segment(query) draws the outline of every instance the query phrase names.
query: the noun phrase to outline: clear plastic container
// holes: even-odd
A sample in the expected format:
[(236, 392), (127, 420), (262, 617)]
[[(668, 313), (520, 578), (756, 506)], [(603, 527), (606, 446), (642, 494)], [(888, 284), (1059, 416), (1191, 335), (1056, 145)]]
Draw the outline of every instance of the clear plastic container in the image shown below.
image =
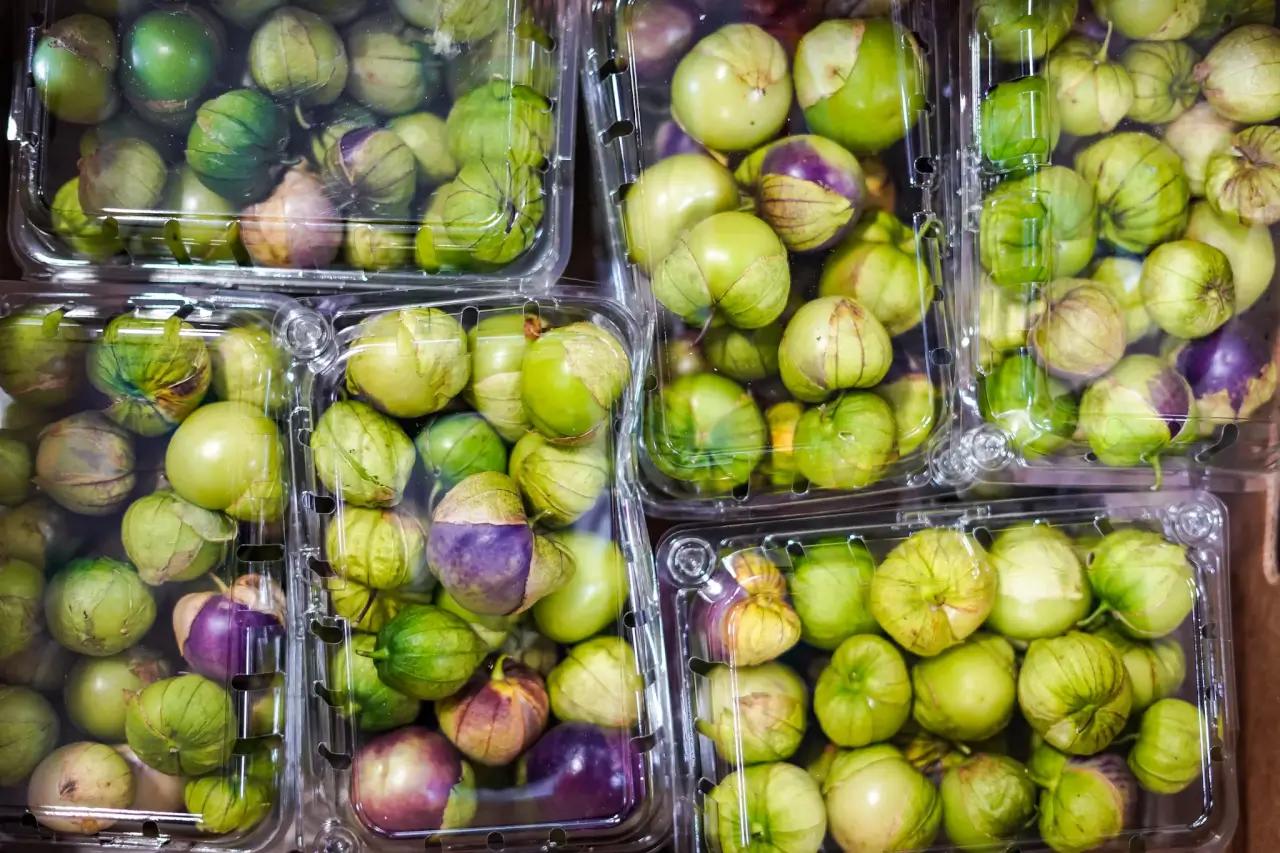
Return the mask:
[[(809, 511), (923, 486), (935, 479), (931, 458), (946, 442), (951, 417), (952, 367), (949, 334), (948, 217), (944, 174), (943, 109), (953, 55), (944, 38), (948, 4), (892, 0), (876, 5), (880, 18), (852, 21), (818, 3), (619, 0), (593, 4), (583, 77), (615, 277), (634, 283), (637, 303), (655, 318), (655, 339), (640, 463), (647, 512), (673, 518)], [(763, 160), (767, 143), (798, 136), (770, 160)], [(865, 38), (864, 62), (852, 47)], [(843, 89), (825, 81), (855, 79)]]
[[(1031, 0), (1024, 23), (1000, 17), (1000, 5), (970, 0), (960, 4), (964, 91), (957, 127), (963, 194), (961, 265), (959, 277), (961, 434), (949, 467), (981, 479), (1050, 485), (1082, 476), (1101, 486), (1249, 485), (1247, 476), (1276, 466), (1274, 332), (1280, 319), (1274, 292), (1276, 238), (1263, 217), (1248, 227), (1233, 212), (1230, 177), (1239, 160), (1236, 132), (1247, 125), (1222, 119), (1196, 78), (1230, 57), (1222, 35), (1245, 22), (1203, 22), (1185, 39), (1193, 20), (1174, 22), (1163, 41), (1139, 41), (1149, 23), (1128, 19), (1119, 4), (1095, 4), (1095, 9), (1118, 9), (1114, 31), (1085, 4)], [(1079, 99), (1067, 101), (1045, 82), (1055, 62), (1064, 81), (1080, 79)], [(1250, 20), (1274, 23), (1272, 11), (1242, 11)], [(1210, 156), (1220, 154), (1217, 184), (1207, 178)], [(1026, 27), (1036, 17), (1050, 22), (1046, 30)], [(1247, 85), (1248, 75), (1237, 71), (1237, 85)], [(1087, 87), (1105, 77), (1098, 94)]]
[[(23, 0), (15, 14), (21, 26), (9, 137), (13, 144), (10, 238), (27, 277), (68, 281), (135, 280), (201, 283), (214, 273), (222, 279), (300, 290), (501, 283), (538, 291), (553, 282), (569, 257), (579, 4), (562, 0), (490, 0), (442, 5), (416, 0), (308, 0), (292, 5), (226, 0), (189, 8), (134, 0), (76, 3), (65, 0)], [(77, 43), (102, 54), (98, 65), (62, 46)]]
[[(954, 598), (948, 622), (988, 618), (985, 626), (1024, 636), (1056, 630), (1066, 612), (1044, 607), (1021, 613), (1010, 580), (1035, 578), (1028, 550), (1005, 550), (1018, 536), (1047, 536), (1066, 552), (1060, 568), (1098, 580), (1116, 550), (1104, 537), (1117, 531), (1151, 540), (1137, 575), (1157, 572), (1156, 552), (1172, 553), (1193, 593), (1181, 622), (1147, 651), (1131, 646), (1115, 626), (1093, 619), (1090, 658), (1111, 668), (1110, 689), (1128, 685), (1094, 709), (1099, 716), (1117, 703), (1149, 702), (1142, 714), (1159, 718), (1173, 705), (1200, 718), (1181, 741), (1159, 741), (1182, 755), (1176, 795), (1149, 791), (1152, 750), (1133, 712), (1122, 729), (1113, 718), (1107, 730), (1116, 740), (1091, 758), (1121, 784), (1104, 786), (1105, 797), (1128, 791), (1124, 825), (1073, 849), (1223, 850), (1238, 822), (1235, 694), (1231, 637), (1226, 508), (1208, 492), (1170, 491), (1159, 495), (1124, 493), (1003, 502), (712, 527), (683, 526), (671, 530), (657, 548), (657, 568), (663, 589), (675, 707), (683, 745), (678, 777), (677, 849), (721, 853), (747, 843), (732, 835), (749, 827), (754, 842), (766, 844), (769, 830), (784, 832), (790, 849), (836, 851), (860, 841), (904, 849), (948, 850), (947, 833), (966, 824), (955, 801), (982, 809), (981, 796), (949, 798), (962, 771), (982, 783), (974, 762), (948, 773), (957, 761), (992, 751), (1027, 762), (1032, 733), (1020, 708), (1042, 666), (1025, 660), (1059, 639), (1034, 639), (1020, 651), (993, 633), (971, 635), (960, 651), (991, 650), (999, 675), (980, 656), (952, 658), (950, 674), (933, 658), (896, 652), (906, 620), (881, 633), (854, 634), (861, 619), (871, 631), (882, 575), (899, 581), (903, 562), (885, 557), (913, 537), (951, 537), (954, 577), (976, 581), (987, 570), (997, 572), (1000, 594), (989, 618)], [(1049, 815), (1052, 752), (1041, 746), (1037, 780), (1005, 778), (987, 812), (991, 822), (1029, 819), (1001, 836), (995, 847), (1048, 850), (1031, 810)], [(778, 782), (778, 789), (751, 784), (751, 808), (725, 780), (739, 762), (761, 761), (747, 769)], [(1057, 812), (1085, 827), (1100, 811), (1116, 817), (1086, 793)], [(1144, 785), (1125, 775), (1126, 753), (1139, 750)], [(886, 762), (880, 770), (864, 776), (850, 752)], [(760, 666), (765, 651), (784, 646), (783, 637), (796, 644), (775, 660)], [(1013, 721), (993, 735), (1002, 707), (1013, 702)], [(861, 750), (835, 749), (828, 737), (846, 744), (887, 741)], [(930, 637), (923, 633), (906, 640), (922, 652)], [(978, 735), (991, 739), (956, 747), (959, 738)], [(1136, 611), (1129, 624), (1155, 629)], [(1079, 686), (1082, 669), (1058, 681)], [(1062, 653), (1064, 671), (1082, 659)], [(1002, 535), (1013, 527), (1023, 530), (1002, 545)], [(1124, 658), (1096, 647), (1127, 648)], [(920, 772), (904, 772), (903, 755)], [(1020, 671), (1014, 697), (1014, 654)], [(739, 582), (755, 592), (743, 598)]]
[[(400, 294), (316, 301), (315, 354), (293, 425), (301, 529), (300, 568), (308, 584), (306, 751), (302, 754), (304, 851), (362, 850), (489, 849), (578, 846), (624, 851), (654, 850), (669, 837), (673, 756), (662, 632), (652, 560), (624, 437), (634, 430), (638, 382), (624, 382), (587, 440), (555, 445), (544, 437), (573, 395), (535, 369), (561, 341), (583, 377), (597, 378), (632, 359), (639, 339), (635, 321), (616, 303), (568, 286), (535, 301), (460, 292), (447, 301), (427, 302)], [(328, 461), (343, 407), (368, 418), (362, 447), (343, 452), (389, 490), (372, 495)], [(369, 359), (390, 355), (393, 339), (372, 336), (389, 321), (400, 326), (400, 347), (417, 341), (422, 379), (385, 369), (390, 383), (372, 389)], [(429, 382), (441, 392), (426, 415), (410, 415), (388, 392)], [(420, 659), (444, 661), (439, 668), (402, 677), (406, 641), (425, 643)], [(519, 392), (539, 375), (555, 408), (525, 407)], [(395, 476), (375, 473), (367, 448), (398, 447)], [(616, 348), (578, 350), (588, 339), (616, 341)], [(402, 413), (396, 419), (374, 414), (365, 401)], [(517, 413), (501, 404), (509, 400), (513, 381)]]
[(292, 407), (292, 360), (277, 332), (295, 318), (298, 306), (283, 297), (191, 288), (166, 293), (105, 284), (86, 291), (46, 291), (10, 281), (0, 299), (1, 476), (0, 571), (5, 580), (4, 658), (0, 663), (0, 713), (6, 746), (0, 802), (0, 832), (15, 846), (100, 844), (122, 849), (263, 851), (294, 844), (301, 696), (300, 602), (286, 567), (288, 468), (282, 420)]

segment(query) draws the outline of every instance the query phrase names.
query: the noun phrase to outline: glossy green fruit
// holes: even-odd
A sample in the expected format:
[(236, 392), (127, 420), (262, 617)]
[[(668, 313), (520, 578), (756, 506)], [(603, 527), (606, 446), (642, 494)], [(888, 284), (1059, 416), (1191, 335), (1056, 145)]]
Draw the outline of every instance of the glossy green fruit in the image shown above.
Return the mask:
[(90, 15), (73, 15), (57, 22), (48, 29), (37, 45), (31, 64), (31, 72), (38, 94), (45, 105), (58, 119), (79, 124), (94, 124), (111, 116), (119, 105), (119, 96), (115, 86), (114, 75), (119, 59), (117, 39), (111, 26), (103, 19)]
[(150, 12), (138, 18), (126, 34), (121, 55), (122, 79), (126, 96), (142, 115), (165, 124), (182, 124), (195, 108), (195, 102), (211, 83), (216, 72), (219, 49), (217, 35), (203, 17), (184, 10)]
[(264, 198), (271, 192), (273, 169), (283, 156), (289, 139), (289, 128), (276, 104), (264, 94), (253, 90), (242, 89), (229, 92), (201, 105), (187, 140), (186, 160), (191, 169), (206, 187), (232, 203), (244, 204)]

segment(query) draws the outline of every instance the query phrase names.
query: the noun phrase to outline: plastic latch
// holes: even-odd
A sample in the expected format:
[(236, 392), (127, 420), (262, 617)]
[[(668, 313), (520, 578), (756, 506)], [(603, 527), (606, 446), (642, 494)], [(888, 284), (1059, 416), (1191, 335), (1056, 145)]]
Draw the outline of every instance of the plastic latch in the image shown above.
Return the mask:
[(674, 581), (679, 585), (691, 587), (701, 586), (707, 581), (715, 567), (715, 553), (710, 543), (695, 537), (684, 537), (676, 540), (671, 544), (666, 562), (668, 571)]

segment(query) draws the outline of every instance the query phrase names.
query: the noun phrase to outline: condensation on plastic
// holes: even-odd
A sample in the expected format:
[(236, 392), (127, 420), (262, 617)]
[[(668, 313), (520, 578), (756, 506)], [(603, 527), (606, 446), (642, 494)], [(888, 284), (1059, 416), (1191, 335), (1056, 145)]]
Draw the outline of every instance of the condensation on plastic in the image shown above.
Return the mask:
[[(14, 84), (8, 128), (11, 153), (9, 237), (27, 280), (48, 280), (83, 287), (102, 281), (205, 284), (213, 274), (221, 281), (299, 292), (382, 289), (389, 287), (495, 287), (540, 293), (553, 283), (568, 262), (571, 228), (577, 83), (578, 31), (581, 21), (579, 0), (507, 0), (505, 31), (528, 38), (531, 50), (548, 63), (552, 78), (547, 99), (554, 133), (545, 161), (533, 167), (541, 183), (544, 212), (529, 248), (509, 262), (493, 268), (421, 270), (412, 256), (404, 269), (361, 271), (345, 260), (345, 242), (332, 264), (282, 268), (256, 263), (244, 245), (238, 219), (222, 237), (208, 237), (210, 261), (194, 257), (183, 234), (184, 219), (173, 211), (149, 210), (112, 211), (104, 220), (106, 230), (125, 236), (123, 249), (104, 261), (80, 254), (53, 230), (51, 208), (55, 194), (65, 181), (76, 176), (79, 136), (92, 127), (58, 121), (46, 110), (36, 91), (29, 63), (44, 30), (61, 18), (85, 10), (70, 0), (18, 0), (13, 11)], [(428, 194), (420, 186), (410, 211), (410, 221), (365, 215), (362, 220), (411, 236), (417, 234)], [(280, 107), (293, 135), (289, 157), (310, 162), (311, 136), (320, 128), (302, 129), (293, 106)], [(308, 222), (313, 236), (345, 230), (341, 219)], [(447, 115), (443, 69), (431, 111), (443, 119)], [(249, 34), (222, 20), (227, 33), (248, 43)], [(227, 58), (242, 63), (247, 77), (247, 46)], [(208, 98), (233, 88), (234, 84), (211, 88)], [(132, 112), (122, 97), (118, 113)], [(263, 216), (261, 220), (267, 227), (281, 220)], [(323, 179), (323, 170), (312, 163), (313, 173)], [(185, 165), (180, 154), (169, 166)], [(520, 12), (530, 8), (533, 24)], [(371, 4), (366, 15), (382, 10)]]
[[(1221, 852), (1230, 841), (1238, 821), (1236, 736), (1238, 730), (1230, 614), (1227, 508), (1209, 492), (1186, 490), (1158, 494), (1112, 493), (1077, 497), (1012, 500), (837, 515), (801, 520), (710, 526), (685, 525), (670, 530), (657, 547), (656, 564), (663, 595), (675, 719), (679, 732), (676, 833), (678, 853), (721, 853), (708, 844), (703, 823), (705, 796), (734, 768), (718, 755), (712, 741), (697, 729), (701, 714), (708, 713), (710, 684), (706, 674), (715, 660), (700, 609), (721, 589), (728, 575), (727, 565), (734, 556), (767, 559), (790, 580), (794, 560), (815, 542), (845, 541), (866, 546), (877, 561), (911, 534), (932, 528), (966, 533), (975, 547), (984, 547), (997, 532), (1017, 524), (1033, 522), (1052, 526), (1072, 536), (1102, 535), (1124, 526), (1159, 532), (1168, 540), (1185, 547), (1195, 571), (1196, 599), (1192, 613), (1172, 635), (1186, 651), (1188, 675), (1176, 696), (1197, 706), (1202, 714), (1201, 779), (1176, 796), (1139, 793), (1139, 825), (1128, 827), (1106, 849)], [(802, 642), (782, 658), (812, 687), (811, 664), (827, 654)], [(791, 761), (799, 764), (817, 757), (813, 744), (826, 743), (810, 708), (806, 738)], [(1048, 850), (1032, 828), (1013, 842), (1018, 850)], [(821, 849), (825, 853), (840, 853), (829, 833)], [(953, 848), (940, 842), (926, 850), (939, 853)], [(734, 734), (735, 751), (741, 751), (741, 736)]]
[[(284, 636), (251, 642), (247, 674), (233, 676), (223, 686), (229, 691), (235, 713), (231, 761), (219, 773), (240, 772), (249, 756), (271, 749), (277, 753), (277, 799), (268, 815), (252, 830), (218, 835), (198, 832), (195, 816), (188, 813), (60, 807), (56, 816), (110, 818), (115, 823), (91, 837), (51, 831), (28, 808), (26, 783), (0, 791), (0, 833), (14, 849), (101, 845), (123, 850), (228, 851), (252, 853), (296, 847), (297, 777), (302, 701), (301, 592), (286, 568), (291, 542), (284, 519), (276, 522), (241, 523), (227, 559), (215, 572), (218, 582), (229, 584), (249, 574), (268, 576), (286, 593)], [(285, 344), (285, 332), (303, 312), (293, 300), (280, 296), (191, 287), (166, 290), (109, 283), (84, 289), (43, 289), (31, 283), (0, 282), (0, 316), (8, 316), (28, 306), (57, 306), (87, 333), (85, 351), (102, 337), (103, 329), (112, 318), (128, 314), (155, 319), (181, 317), (210, 348), (227, 332), (236, 328), (266, 328), (292, 363), (292, 349)], [(176, 676), (189, 669), (173, 642), (172, 607), (183, 594), (216, 589), (208, 581), (172, 582), (151, 589), (158, 607), (154, 624), (140, 645), (161, 652)], [(84, 541), (75, 556), (125, 558), (118, 534), (121, 512), (100, 519), (70, 515)], [(253, 703), (275, 694), (278, 705), (276, 729), (268, 734), (250, 734), (249, 715)], [(60, 714), (60, 745), (92, 738), (77, 730), (68, 718), (61, 684), (57, 690), (43, 694)], [(86, 387), (62, 414), (99, 408), (102, 399)], [(161, 470), (141, 471), (131, 500), (149, 493)], [(268, 377), (271, 385), (283, 383), (291, 400), (297, 367), (294, 361), (285, 375)], [(140, 439), (139, 463), (152, 455), (156, 439)], [(14, 401), (0, 391), (0, 415)], [(288, 478), (288, 467), (282, 455), (281, 474)], [(278, 417), (286, 417), (291, 403), (287, 402)], [(144, 453), (141, 442), (153, 443)]]
[[(988, 193), (1006, 179), (1021, 176), (1042, 165), (1072, 166), (1076, 153), (1103, 137), (1074, 137), (1064, 131), (1051, 159), (1035, 153), (995, 163), (982, 155), (982, 104), (985, 95), (996, 85), (1046, 73), (1048, 59), (1031, 56), (1029, 29), (1021, 40), (1023, 56), (1019, 62), (999, 60), (975, 21), (976, 0), (959, 3), (960, 81), (954, 119), (961, 198), (958, 217), (957, 354), (958, 433), (944, 465), (961, 479), (1043, 486), (1086, 481), (1093, 487), (1116, 488), (1135, 487), (1261, 489), (1265, 480), (1256, 475), (1275, 468), (1280, 460), (1280, 435), (1274, 422), (1280, 403), (1280, 394), (1246, 419), (1213, 421), (1209, 434), (1167, 451), (1155, 463), (1131, 467), (1110, 467), (1100, 462), (1081, 435), (1073, 436), (1066, 446), (1046, 457), (1020, 451), (1002, 427), (986, 421), (981, 412), (986, 353), (980, 297), (986, 275), (979, 257), (980, 224)], [(1245, 315), (1253, 332), (1276, 360), (1280, 311), (1273, 278), (1271, 286)], [(1102, 41), (1108, 29), (1082, 6), (1072, 31)], [(1013, 306), (1030, 306), (1043, 282), (1024, 287), (1021, 299), (1011, 288), (1000, 288)], [(1157, 352), (1164, 335), (1155, 330), (1125, 352)], [(1145, 125), (1125, 117), (1113, 133), (1142, 130), (1161, 137), (1161, 125)], [(1128, 42), (1119, 33), (1112, 33), (1108, 55), (1116, 63)], [(1099, 235), (1094, 261), (1117, 252), (1109, 249)], [(1030, 12), (1049, 7), (1049, 0), (1028, 0)], [(1191, 41), (1200, 54), (1212, 41)], [(1051, 91), (1045, 102), (1046, 115), (1055, 108)], [(1087, 278), (1090, 267), (1078, 275)]]
[[(906, 138), (882, 154), (895, 181), (898, 199), (895, 213), (919, 235), (917, 257), (933, 278), (936, 298), (924, 310), (921, 324), (896, 341), (922, 364), (936, 391), (933, 433), (912, 454), (889, 465), (879, 481), (858, 492), (825, 491), (788, 476), (776, 483), (764, 472), (771, 464), (768, 450), (749, 482), (731, 491), (709, 492), (660, 472), (651, 458), (655, 445), (669, 441), (660, 405), (663, 391), (675, 378), (662, 355), (668, 343), (691, 339), (698, 333), (657, 302), (643, 269), (631, 260), (622, 218), (625, 197), (645, 169), (658, 160), (658, 127), (669, 115), (670, 74), (653, 82), (643, 82), (629, 64), (630, 44), (626, 20), (638, 0), (592, 0), (581, 75), (596, 171), (596, 201), (603, 207), (611, 276), (630, 285), (632, 305), (653, 322), (651, 365), (645, 392), (645, 411), (653, 438), (638, 436), (642, 492), (647, 513), (667, 518), (771, 516), (882, 502), (887, 493), (955, 483), (959, 479), (937, 465), (948, 463), (954, 366), (950, 337), (951, 288), (949, 154), (945, 141), (944, 113), (953, 88), (952, 49), (947, 40), (949, 3), (891, 1), (893, 23), (916, 36), (929, 71), (925, 87), (926, 104)], [(694, 39), (711, 34), (721, 24), (745, 19), (745, 0), (715, 3), (715, 14), (703, 14)], [(752, 386), (763, 410), (769, 404), (790, 398), (776, 378)], [(814, 273), (812, 260), (791, 258), (793, 278)], [(714, 454), (720, 462), (732, 459), (748, 447)]]
[[(360, 851), (415, 851), (423, 848), (450, 850), (557, 849), (568, 846), (629, 853), (656, 849), (669, 839), (671, 818), (670, 785), (674, 759), (661, 618), (648, 536), (635, 487), (635, 467), (630, 442), (619, 439), (636, 430), (640, 382), (632, 380), (612, 416), (607, 440), (615, 469), (605, 496), (579, 523), (617, 543), (628, 566), (629, 598), (615, 632), (629, 641), (637, 656), (639, 725), (626, 736), (641, 758), (641, 776), (632, 779), (627, 800), (609, 817), (574, 821), (536, 821), (536, 805), (510, 796), (511, 788), (487, 799), (482, 792), (476, 825), (459, 829), (387, 832), (366, 823), (350, 791), (360, 749), (369, 739), (344, 714), (332, 680), (332, 655), (354, 632), (349, 622), (335, 614), (330, 593), (344, 584), (326, 561), (325, 534), (329, 526), (340, 522), (344, 505), (317, 479), (308, 442), (311, 431), (329, 404), (345, 397), (343, 378), (355, 324), (366, 317), (402, 308), (436, 308), (448, 313), (469, 329), (483, 318), (505, 312), (537, 317), (548, 328), (584, 321), (604, 327), (620, 340), (638, 370), (643, 358), (637, 322), (614, 300), (601, 298), (598, 291), (562, 284), (553, 294), (525, 299), (460, 289), (440, 300), (426, 301), (399, 292), (303, 301), (315, 310), (306, 335), (315, 354), (310, 374), (300, 377), (299, 404), (291, 424), (299, 546), (294, 569), (308, 591), (305, 661), (306, 682), (312, 686), (304, 722), (302, 821), (305, 853), (356, 853)], [(423, 477), (415, 475), (406, 493), (406, 503), (427, 507), (433, 498)]]

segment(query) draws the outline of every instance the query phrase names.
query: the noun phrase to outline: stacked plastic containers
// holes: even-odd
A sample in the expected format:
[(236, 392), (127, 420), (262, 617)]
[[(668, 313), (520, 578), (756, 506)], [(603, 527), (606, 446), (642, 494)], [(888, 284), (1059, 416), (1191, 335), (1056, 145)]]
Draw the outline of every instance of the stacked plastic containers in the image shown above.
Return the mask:
[[(1268, 128), (1237, 137), (1244, 124), (1274, 121), (1263, 82), (1233, 96), (1225, 77), (1266, 66), (1272, 29), (1226, 35), (1259, 15), (1274, 24), (1272, 4), (1244, 4), (1225, 13), (1188, 4), (973, 0), (963, 3), (596, 2), (582, 76), (616, 278), (635, 280), (639, 304), (653, 315), (653, 349), (637, 460), (648, 513), (703, 524), (670, 531), (656, 553), (680, 750), (675, 849), (729, 853), (774, 845), (789, 852), (956, 849), (1223, 849), (1237, 821), (1224, 507), (1207, 492), (1175, 490), (1188, 484), (1251, 488), (1274, 463), (1273, 248), (1259, 159)], [(857, 513), (974, 481), (1088, 489), (1089, 497)], [(1130, 56), (1132, 97), (1118, 108), (1111, 87), (1121, 55)], [(1107, 489), (1155, 485), (1165, 491), (1106, 494)]]
[(568, 258), (579, 4), (565, 0), (485, 0), (474, 5), (403, 0), (317, 0), (295, 4), (234, 0), (179, 6), (127, 1), (28, 0), (14, 10), (23, 31), (10, 125), (14, 151), (10, 239), (28, 276), (61, 280), (228, 281), (305, 291), (488, 283), (510, 279), (545, 288), (561, 273)]
[[(9, 769), (0, 779), (0, 833), (16, 843), (343, 853), (389, 849), (564, 849), (733, 853), (767, 843), (791, 853), (1015, 845), (1020, 849), (1222, 849), (1236, 825), (1234, 702), (1223, 505), (1184, 484), (1239, 487), (1275, 464), (1273, 167), (1272, 5), (1058, 0), (592, 0), (227, 0), (182, 4), (129, 0), (19, 3), (9, 238), (31, 284), (8, 284), (0, 316), (0, 717)], [(577, 82), (583, 82), (610, 282), (592, 291), (557, 284), (568, 255)], [(973, 481), (1166, 491), (883, 511)], [(644, 513), (722, 526), (677, 529), (651, 554)]]
[[(552, 290), (568, 257), (580, 4), (553, 0), (154, 3), (92, 1), (24, 5), (15, 100), (12, 242), (33, 285), (10, 285), (0, 324), (0, 386), (5, 390), (1, 567), (6, 627), (0, 721), (13, 762), (2, 782), (3, 834), (15, 841), (254, 851), (590, 847), (604, 851), (656, 850), (670, 834), (673, 745), (658, 597), (627, 437), (637, 432), (645, 337), (615, 288)], [(312, 295), (297, 303), (256, 289)], [(192, 280), (244, 289), (203, 291)]]

